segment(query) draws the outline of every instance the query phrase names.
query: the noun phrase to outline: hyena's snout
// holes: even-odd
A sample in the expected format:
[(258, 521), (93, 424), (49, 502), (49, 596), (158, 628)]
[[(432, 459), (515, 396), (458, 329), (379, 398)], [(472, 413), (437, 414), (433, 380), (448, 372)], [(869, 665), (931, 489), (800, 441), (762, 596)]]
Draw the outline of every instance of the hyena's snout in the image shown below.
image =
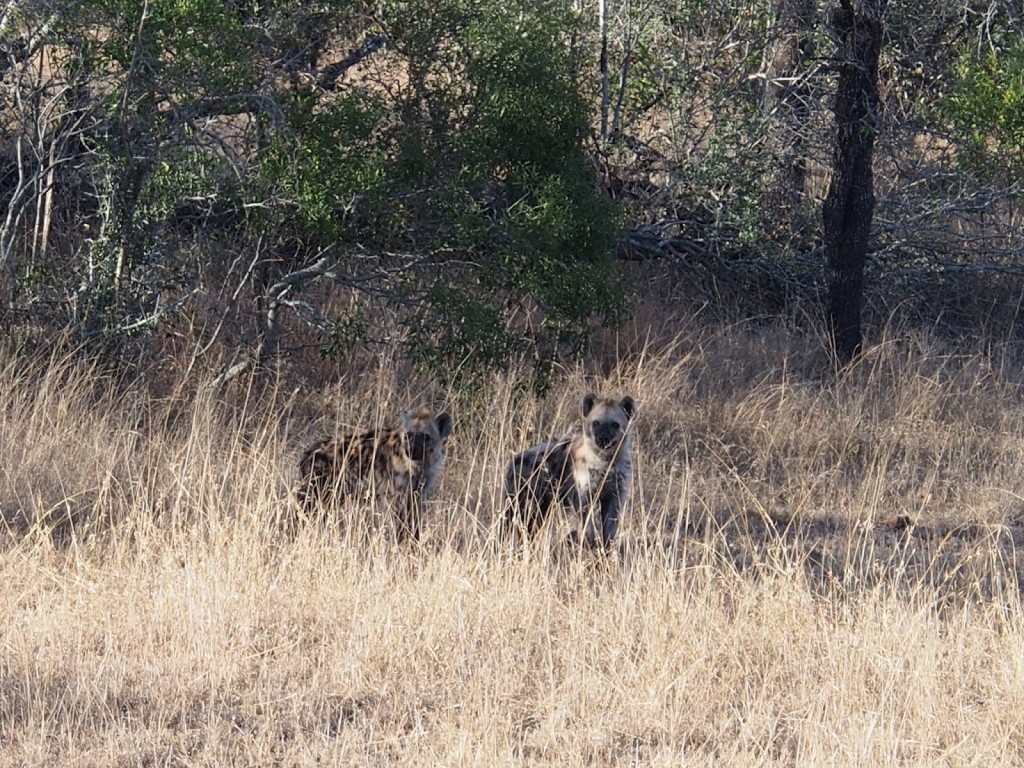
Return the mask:
[(424, 433), (414, 433), (408, 437), (408, 448), (410, 457), (415, 461), (423, 461), (429, 454), (433, 446), (433, 441), (431, 437)]
[(623, 431), (621, 425), (615, 422), (595, 422), (592, 426), (592, 435), (595, 442), (600, 449), (604, 450), (612, 447), (618, 443), (621, 439)]

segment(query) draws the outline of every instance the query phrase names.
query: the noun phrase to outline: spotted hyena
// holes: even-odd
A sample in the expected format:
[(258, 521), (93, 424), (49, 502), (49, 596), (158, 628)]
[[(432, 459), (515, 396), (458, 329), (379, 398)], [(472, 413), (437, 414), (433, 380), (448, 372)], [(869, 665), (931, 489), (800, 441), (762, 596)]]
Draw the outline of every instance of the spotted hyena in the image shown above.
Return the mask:
[(582, 431), (538, 444), (513, 457), (505, 472), (504, 484), (507, 500), (505, 530), (520, 529), (530, 536), (536, 533), (547, 518), (554, 502), (571, 507), (581, 518), (586, 544), (609, 547), (618, 529), (620, 512), (629, 492), (632, 476), (630, 423), (637, 410), (636, 402), (629, 395), (618, 400), (589, 393), (582, 399)]
[(437, 414), (430, 408), (422, 407), (412, 411), (404, 411), (399, 426), (320, 440), (305, 451), (299, 463), (300, 482), (295, 495), (307, 513), (325, 512), (356, 496), (369, 498), (386, 497), (393, 504), (399, 540), (420, 538), (422, 504), (429, 496), (436, 482), (444, 460), (445, 442), (454, 428), (451, 416), (446, 412)]

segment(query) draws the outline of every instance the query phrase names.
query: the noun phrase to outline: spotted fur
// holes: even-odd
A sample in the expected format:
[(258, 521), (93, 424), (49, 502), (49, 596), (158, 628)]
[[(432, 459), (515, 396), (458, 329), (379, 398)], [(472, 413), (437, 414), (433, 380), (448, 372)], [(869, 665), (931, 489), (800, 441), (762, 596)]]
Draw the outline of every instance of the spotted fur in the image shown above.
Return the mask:
[(631, 422), (637, 410), (636, 402), (629, 395), (618, 400), (589, 393), (581, 402), (582, 428), (576, 433), (539, 443), (514, 456), (505, 470), (504, 485), (506, 500), (505, 531), (520, 529), (529, 536), (534, 536), (546, 520), (556, 502), (573, 510), (582, 522), (585, 542), (590, 546), (610, 546), (618, 530), (621, 510), (629, 494), (632, 478), (631, 446), (632, 438)]
[(446, 412), (436, 415), (433, 410), (424, 407), (402, 413), (402, 423), (396, 427), (339, 436), (318, 441), (305, 451), (299, 463), (300, 482), (295, 495), (307, 514), (324, 513), (358, 496), (367, 498), (388, 497), (393, 504), (399, 540), (420, 538), (422, 523), (422, 505), (432, 492), (443, 464), (445, 443), (453, 428), (451, 416)]

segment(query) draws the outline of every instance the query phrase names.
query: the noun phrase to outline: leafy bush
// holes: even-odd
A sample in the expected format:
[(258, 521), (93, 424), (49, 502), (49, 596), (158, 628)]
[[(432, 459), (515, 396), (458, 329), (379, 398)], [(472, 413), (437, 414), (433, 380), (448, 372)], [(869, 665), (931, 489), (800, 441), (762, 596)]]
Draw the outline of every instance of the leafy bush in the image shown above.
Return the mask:
[(1003, 46), (989, 48), (979, 55), (972, 48), (961, 55), (956, 67), (956, 80), (952, 91), (942, 105), (969, 150), (968, 158), (973, 163), (992, 171), (1009, 168), (1018, 173), (1024, 166), (1024, 43), (1017, 40)]
[[(558, 3), (403, 0), (380, 3), (371, 15), (363, 5), (340, 2), (207, 3), (175, 0), (92, 0), (58, 8), (35, 6), (26, 11), (6, 66), (17, 66), (20, 76), (5, 81), (4, 177), (16, 187), (3, 193), (13, 213), (0, 227), (3, 262), (8, 265), (3, 304), (31, 309), (40, 326), (70, 326), (84, 339), (116, 340), (155, 327), (193, 294), (223, 292), (223, 285), (252, 286), (252, 328), (263, 329), (268, 290), (284, 277), (326, 255), (333, 263), (318, 272), (390, 305), (418, 358), (485, 367), (505, 362), (508, 354), (583, 342), (593, 322), (618, 319), (627, 303), (611, 257), (618, 220), (615, 209), (599, 196), (585, 156), (590, 121), (566, 40), (578, 20)], [(365, 326), (347, 310), (332, 320), (322, 295), (303, 304), (305, 315), (333, 334), (324, 340), (331, 352), (367, 336), (337, 329)], [(20, 252), (17, 244), (47, 242), (52, 235), (38, 213), (50, 205), (68, 228), (60, 234), (65, 267), (57, 270), (45, 248)], [(517, 327), (508, 308), (529, 300), (541, 322)], [(45, 188), (55, 167), (62, 195), (48, 203)], [(33, 68), (48, 56), (46, 81), (34, 81)], [(288, 289), (293, 297), (309, 282), (304, 279)], [(34, 140), (34, 155), (16, 148)]]
[[(368, 252), (400, 251), (427, 257), (415, 260), (421, 268), (403, 270), (402, 294), (422, 296), (410, 315), (409, 349), (419, 361), (459, 363), (460, 369), (503, 365), (513, 351), (536, 357), (539, 349), (583, 345), (593, 321), (615, 322), (629, 303), (613, 259), (618, 219), (616, 209), (599, 195), (583, 149), (589, 134), (587, 105), (579, 93), (564, 38), (575, 20), (554, 3), (464, 3), (451, 0), (442, 3), (384, 2), (380, 17), (389, 20), (389, 68), (352, 85), (352, 93), (378, 106), (373, 133), (355, 134), (356, 121), (332, 135), (333, 149), (313, 129), (336, 119), (351, 100), (318, 100), (314, 116), (290, 124), (309, 159), (289, 172), (270, 174), (312, 182), (306, 187), (322, 213), (351, 195), (372, 201), (372, 213), (359, 230), (331, 231), (340, 253), (357, 251), (360, 264)], [(540, 324), (526, 329), (510, 326), (505, 308), (528, 297), (540, 311)], [(346, 179), (325, 174), (310, 180), (308, 171), (320, 168), (345, 168)], [(394, 89), (395, 71), (406, 86)]]

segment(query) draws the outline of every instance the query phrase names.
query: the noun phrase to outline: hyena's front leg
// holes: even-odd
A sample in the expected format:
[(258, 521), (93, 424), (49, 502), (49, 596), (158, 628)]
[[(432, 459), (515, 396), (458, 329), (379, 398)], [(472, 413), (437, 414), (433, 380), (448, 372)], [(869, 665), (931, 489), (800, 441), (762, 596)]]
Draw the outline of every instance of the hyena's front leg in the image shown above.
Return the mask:
[(605, 549), (610, 547), (619, 527), (619, 516), (621, 504), (621, 495), (618, 488), (614, 488), (603, 494), (601, 498), (602, 538), (602, 544)]
[(600, 495), (587, 499), (582, 499), (578, 510), (581, 515), (584, 528), (584, 541), (589, 548), (609, 548), (618, 531), (622, 498), (619, 488), (614, 484), (610, 483), (602, 489)]
[(594, 549), (601, 543), (600, 541), (603, 537), (603, 525), (604, 513), (602, 510), (602, 502), (597, 499), (593, 499), (583, 508), (584, 540), (588, 548)]
[(582, 492), (576, 487), (572, 487), (565, 496), (565, 500), (579, 518), (583, 528), (583, 543), (589, 548), (596, 546), (601, 515), (599, 500), (588, 493)]

